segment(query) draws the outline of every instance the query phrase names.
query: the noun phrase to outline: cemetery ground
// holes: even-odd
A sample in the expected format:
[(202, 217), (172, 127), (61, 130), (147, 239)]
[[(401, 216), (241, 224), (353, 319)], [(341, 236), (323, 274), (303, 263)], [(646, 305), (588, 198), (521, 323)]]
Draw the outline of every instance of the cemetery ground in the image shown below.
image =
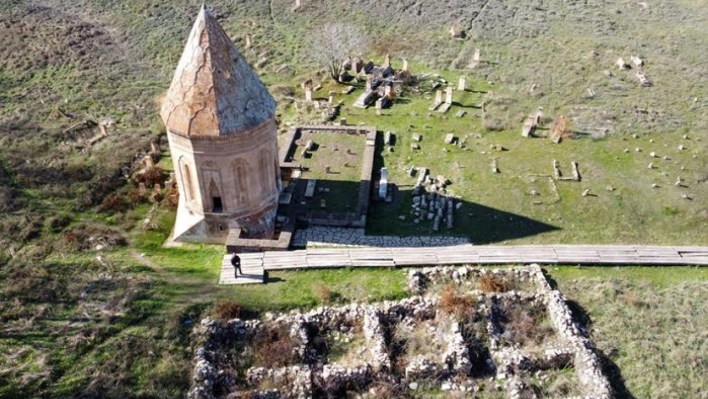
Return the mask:
[[(343, 102), (341, 115), (350, 124), (375, 125), (381, 134), (390, 130), (394, 137), (394, 146), (385, 146), (379, 138), (374, 171), (385, 165), (389, 171), (389, 182), (396, 186), (393, 203), (374, 203), (370, 209), (368, 233), (383, 235), (410, 235), (449, 234), (469, 237), (473, 243), (511, 242), (518, 243), (580, 243), (705, 244), (708, 236), (704, 198), (708, 197), (708, 187), (705, 182), (707, 144), (698, 133), (669, 132), (660, 134), (606, 135), (576, 131), (573, 138), (554, 145), (547, 137), (547, 128), (536, 130), (539, 137), (522, 138), (519, 126), (498, 132), (484, 128), (485, 121), (502, 118), (506, 108), (489, 95), (490, 86), (485, 82), (467, 79), (467, 91), (454, 91), (452, 108), (445, 114), (427, 111), (435, 94), (430, 88), (441, 79), (456, 83), (457, 73), (443, 72), (440, 77), (427, 76), (414, 86), (405, 87), (393, 107), (376, 116), (374, 108), (358, 109), (351, 105), (362, 89), (362, 83), (354, 93), (337, 98)], [(452, 183), (446, 187), (448, 193), (463, 200), (463, 207), (455, 212), (454, 229), (434, 232), (430, 222), (415, 223), (410, 213), (412, 202), (411, 192), (418, 176), (408, 176), (409, 168), (427, 167), (432, 177), (442, 175)], [(581, 181), (562, 180), (554, 177), (553, 160), (558, 161), (563, 177), (572, 177), (571, 162), (578, 162)], [(283, 118), (308, 118), (308, 113), (288, 109)], [(443, 141), (448, 134), (454, 135), (455, 144), (447, 144)], [(482, 117), (481, 103), (488, 102), (486, 119)], [(467, 112), (461, 119), (455, 116), (459, 110)], [(491, 172), (492, 163), (497, 165), (499, 173)], [(549, 129), (551, 117), (547, 115), (545, 126)], [(337, 87), (330, 83), (323, 92)], [(419, 143), (413, 136), (420, 135)]]
[[(298, 83), (313, 76), (315, 67), (306, 63), (303, 40), (317, 24), (337, 17), (364, 25), (370, 35), (372, 60), (380, 60), (390, 50), (396, 69), (405, 56), (414, 74), (440, 71), (453, 85), (460, 74), (468, 75), (468, 91), (446, 115), (426, 116), (434, 94), (409, 94), (378, 118), (373, 110), (351, 109), (356, 92), (344, 98), (343, 114), (350, 124), (365, 122), (398, 136), (394, 149), (379, 158), (403, 193), (391, 204), (374, 205), (370, 219), (395, 222), (370, 225), (371, 233), (428, 234), (431, 226), (397, 219), (408, 212), (406, 167), (425, 166), (451, 180), (450, 190), (466, 199), (452, 231), (478, 242), (578, 242), (706, 245), (705, 120), (705, 9), (703, 2), (692, 0), (658, 3), (600, 3), (551, 1), (525, 7), (490, 1), (480, 15), (482, 3), (448, 2), (461, 13), (438, 8), (439, 1), (423, 1), (409, 8), (405, 2), (311, 2), (298, 13), (288, 13), (292, 1), (209, 2), (241, 49), (247, 33), (254, 35), (254, 47), (244, 52), (280, 103), (281, 122), (301, 123), (290, 104), (302, 97)], [(154, 232), (141, 232), (151, 208), (145, 197), (130, 199), (136, 185), (123, 177), (152, 141), (164, 136), (154, 101), (168, 86), (198, 5), (157, 0), (112, 2), (51, 0), (35, 2), (0, 1), (0, 38), (0, 239), (0, 354), (0, 396), (10, 398), (41, 397), (180, 397), (187, 390), (193, 365), (190, 332), (203, 315), (255, 317), (263, 312), (313, 306), (329, 301), (398, 299), (405, 296), (402, 270), (336, 270), (272, 273), (273, 284), (236, 290), (216, 286), (221, 247), (161, 248), (175, 214), (159, 207)], [(705, 391), (706, 270), (694, 268), (578, 268), (570, 266), (548, 269), (564, 293), (589, 315), (592, 339), (619, 369), (630, 398), (697, 397)], [(524, 117), (541, 105), (549, 118), (565, 113), (572, 129), (592, 135), (554, 145), (546, 139), (522, 139), (518, 133)], [(654, 88), (638, 88), (632, 71), (618, 72), (611, 64), (636, 52), (645, 57)], [(559, 203), (548, 180), (527, 174), (552, 174), (551, 159), (557, 159), (565, 175), (570, 175), (570, 161), (578, 161), (582, 182), (557, 182)], [(522, 223), (500, 224), (500, 218), (516, 215), (558, 228), (512, 240)], [(468, 26), (468, 40), (450, 40), (445, 31), (459, 14)], [(465, 67), (476, 46), (490, 63), (473, 71)], [(104, 118), (117, 120), (107, 136), (89, 146)], [(468, 152), (442, 143), (448, 132), (467, 139)], [(486, 129), (475, 105), (489, 99)], [(420, 151), (410, 151), (411, 133), (421, 133)], [(107, 249), (98, 253), (90, 237), (100, 237)], [(500, 174), (489, 173), (492, 158), (497, 158)], [(488, 147), (495, 143), (509, 149), (498, 153)], [(170, 170), (169, 158), (163, 157), (159, 165)], [(323, 92), (340, 86), (325, 81)], [(688, 188), (673, 185), (680, 176)], [(467, 116), (454, 117), (463, 106)]]

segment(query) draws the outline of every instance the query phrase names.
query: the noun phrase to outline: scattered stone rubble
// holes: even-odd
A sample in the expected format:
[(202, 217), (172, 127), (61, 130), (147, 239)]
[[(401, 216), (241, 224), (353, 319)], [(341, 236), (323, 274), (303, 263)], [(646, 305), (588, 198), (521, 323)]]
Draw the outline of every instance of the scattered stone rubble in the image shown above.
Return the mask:
[[(425, 166), (416, 168), (418, 175), (417, 181), (412, 191), (412, 202), (410, 214), (413, 218), (413, 222), (417, 224), (426, 221), (432, 222), (432, 230), (439, 231), (441, 222), (445, 222), (446, 228), (453, 229), (454, 212), (460, 208), (463, 203), (458, 199), (453, 197), (447, 192), (446, 187), (451, 182), (440, 174), (434, 179)], [(412, 172), (408, 174), (415, 175)]]
[[(413, 296), (404, 300), (367, 304), (353, 303), (337, 307), (321, 307), (305, 312), (292, 311), (286, 314), (270, 315), (263, 321), (244, 321), (237, 319), (221, 322), (205, 318), (195, 331), (203, 345), (196, 350), (193, 384), (188, 397), (196, 399), (223, 397), (237, 391), (254, 398), (310, 398), (316, 392), (326, 391), (328, 395), (343, 389), (364, 394), (375, 382), (386, 382), (402, 389), (419, 390), (421, 386), (438, 388), (444, 391), (477, 392), (484, 389), (503, 389), (509, 399), (537, 397), (530, 378), (541, 371), (570, 367), (575, 369), (579, 391), (584, 399), (608, 399), (614, 397), (612, 387), (602, 369), (602, 360), (584, 330), (574, 319), (561, 293), (552, 288), (538, 264), (526, 267), (490, 269), (471, 267), (436, 267), (408, 271), (408, 286)], [(217, 360), (222, 350), (238, 342), (247, 343), (263, 328), (273, 323), (288, 326), (292, 337), (298, 343), (296, 350), (303, 363), (275, 369), (250, 368), (244, 376), (235, 376), (229, 372), (228, 365), (222, 370)], [(458, 315), (443, 314), (438, 299), (431, 288), (442, 284), (454, 284), (475, 300), (474, 314), (478, 314), (487, 334), (488, 357), (485, 366), (471, 361), (470, 349), (479, 342), (467, 342)], [(535, 306), (545, 309), (553, 330), (552, 339), (545, 340), (541, 351), (527, 352), (524, 346), (506, 336), (500, 323), (501, 309), (511, 305)], [(360, 364), (329, 363), (313, 344), (322, 331), (348, 332), (352, 325), (359, 325), (365, 341), (360, 350)], [(392, 350), (392, 331), (402, 328), (412, 332), (421, 327), (439, 342), (440, 352), (433, 351), (433, 356), (418, 354), (403, 359), (402, 369), (394, 365), (394, 357), (403, 356)], [(476, 289), (475, 283), (481, 276), (494, 276), (515, 282), (514, 290), (506, 292), (484, 292)]]

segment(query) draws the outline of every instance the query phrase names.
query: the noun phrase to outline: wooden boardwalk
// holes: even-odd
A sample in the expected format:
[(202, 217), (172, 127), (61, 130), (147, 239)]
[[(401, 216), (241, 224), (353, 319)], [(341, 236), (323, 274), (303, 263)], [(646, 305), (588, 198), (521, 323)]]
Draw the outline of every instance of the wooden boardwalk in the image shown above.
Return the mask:
[(515, 246), (481, 246), (464, 245), (460, 246), (413, 248), (324, 248), (289, 251), (274, 251), (259, 253), (241, 253), (242, 268), (246, 276), (234, 279), (229, 256), (224, 256), (220, 284), (242, 284), (263, 282), (264, 270), (287, 270), (342, 267), (391, 267), (478, 264), (526, 264), (611, 265), (708, 265), (708, 247), (699, 247), (591, 245), (537, 245)]
[(263, 253), (245, 253), (243, 254), (239, 254), (241, 261), (241, 269), (243, 273), (236, 278), (234, 274), (234, 269), (231, 263), (231, 255), (227, 254), (222, 258), (222, 262), (220, 276), (219, 284), (227, 285), (254, 284), (260, 284), (264, 283), (264, 276)]

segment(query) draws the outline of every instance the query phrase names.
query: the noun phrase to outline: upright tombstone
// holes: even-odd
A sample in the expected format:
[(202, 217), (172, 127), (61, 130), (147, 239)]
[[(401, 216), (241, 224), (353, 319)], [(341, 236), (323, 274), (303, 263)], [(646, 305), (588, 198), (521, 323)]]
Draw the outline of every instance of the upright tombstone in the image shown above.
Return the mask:
[(627, 69), (631, 68), (630, 67), (624, 60), (624, 59), (620, 57), (616, 62), (615, 65), (616, 65), (618, 69), (622, 70)]
[(537, 112), (535, 117), (535, 121), (536, 125), (542, 124), (541, 123), (543, 116), (543, 107), (538, 107)]
[(480, 62), (480, 49), (476, 47), (473, 56), (473, 62), (478, 63)]
[(383, 69), (387, 68), (391, 66), (391, 62), (390, 55), (389, 53), (386, 53), (382, 67)]
[(308, 86), (308, 87), (305, 88), (305, 100), (308, 102), (312, 102), (312, 88)]
[(359, 57), (355, 57), (352, 64), (352, 70), (354, 75), (358, 74), (363, 68), (364, 63), (362, 59)]
[(383, 106), (383, 99), (381, 98), (377, 100), (376, 100), (375, 104), (376, 112), (377, 115), (381, 115), (381, 113)]
[(629, 57), (631, 58), (630, 59), (635, 66), (639, 68), (643, 67), (645, 63), (644, 62), (640, 57), (633, 55)]
[(366, 83), (366, 92), (368, 92), (372, 90), (372, 76), (367, 76)]
[(458, 81), (458, 85), (457, 90), (460, 91), (465, 91), (466, 89), (466, 77), (464, 76), (460, 76)]
[(281, 186), (277, 141), (277, 125), (275, 119), (275, 101), (231, 40), (208, 10), (202, 7), (190, 33), (170, 87), (162, 102), (160, 114), (166, 126), (171, 155), (173, 160), (179, 196), (176, 221), (172, 237), (176, 241), (224, 243), (230, 229), (246, 229), (252, 237), (269, 237), (273, 234), (279, 194)]
[(401, 70), (405, 72), (409, 71), (408, 70), (408, 61), (405, 59), (404, 58), (402, 62), (402, 66)]
[(436, 109), (441, 105), (442, 101), (442, 91), (437, 89), (434, 103), (429, 107), (429, 110), (432, 111)]
[(245, 49), (250, 49), (252, 45), (252, 38), (250, 34), (247, 34), (245, 37)]
[(335, 95), (336, 93), (334, 91), (330, 91), (329, 94), (328, 102), (330, 105), (333, 104)]
[(446, 89), (445, 94), (445, 103), (441, 104), (437, 111), (443, 113), (447, 112), (450, 108), (452, 104), (452, 99), (453, 87), (449, 85)]

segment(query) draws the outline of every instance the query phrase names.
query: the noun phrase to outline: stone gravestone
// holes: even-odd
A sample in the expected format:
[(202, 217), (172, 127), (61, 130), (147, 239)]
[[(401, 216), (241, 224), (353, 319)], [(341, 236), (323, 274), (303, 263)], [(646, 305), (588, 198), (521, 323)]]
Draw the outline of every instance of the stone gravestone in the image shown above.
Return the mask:
[(449, 86), (446, 89), (445, 98), (445, 102), (439, 107), (437, 111), (441, 113), (444, 113), (448, 111), (452, 104), (453, 87)]
[(378, 99), (375, 104), (376, 112), (377, 115), (381, 115), (382, 107), (383, 100), (382, 99)]
[(450, 133), (446, 135), (444, 141), (447, 144), (453, 144), (453, 143), (455, 140), (454, 134), (452, 133)]
[(143, 158), (143, 162), (144, 162), (147, 169), (152, 169), (154, 166), (154, 162), (151, 156), (149, 155), (148, 155)]
[(436, 109), (441, 105), (442, 101), (442, 91), (437, 89), (434, 103), (429, 107), (429, 110), (432, 111)]
[(466, 77), (464, 76), (460, 76), (459, 78), (457, 91), (465, 91), (466, 89)]
[(379, 188), (379, 192), (378, 194), (380, 199), (385, 199), (387, 195), (388, 185), (388, 171), (386, 167), (382, 167), (380, 171), (381, 179), (380, 177)]

